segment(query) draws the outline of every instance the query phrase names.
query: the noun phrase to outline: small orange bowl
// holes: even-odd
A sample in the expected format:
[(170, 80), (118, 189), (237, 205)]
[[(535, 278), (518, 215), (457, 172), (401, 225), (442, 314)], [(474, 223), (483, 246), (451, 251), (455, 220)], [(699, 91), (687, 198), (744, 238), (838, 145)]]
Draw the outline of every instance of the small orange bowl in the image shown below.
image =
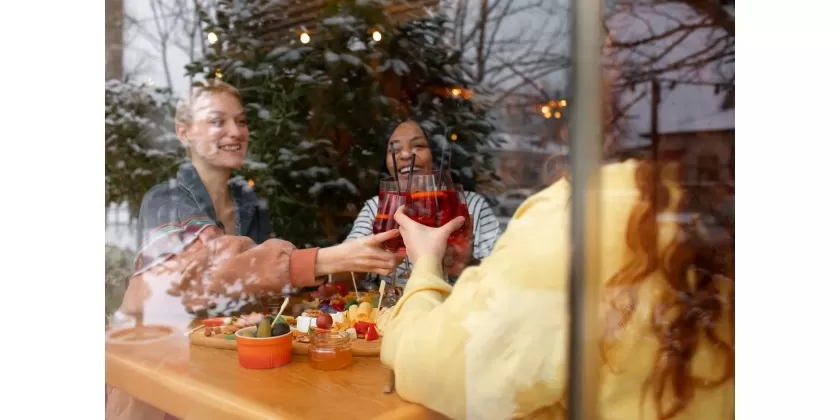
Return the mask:
[(251, 369), (269, 369), (283, 366), (291, 362), (292, 350), (292, 333), (290, 332), (281, 336), (263, 338), (245, 337), (240, 334), (245, 331), (251, 331), (256, 332), (257, 326), (240, 329), (235, 334), (239, 364), (244, 368)]

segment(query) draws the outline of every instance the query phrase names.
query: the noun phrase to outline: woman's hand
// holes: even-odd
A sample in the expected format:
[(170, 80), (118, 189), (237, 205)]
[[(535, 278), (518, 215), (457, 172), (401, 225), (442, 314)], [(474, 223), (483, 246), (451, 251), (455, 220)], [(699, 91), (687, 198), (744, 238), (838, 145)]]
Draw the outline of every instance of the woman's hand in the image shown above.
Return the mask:
[(435, 258), (436, 261), (442, 261), (447, 251), (447, 240), (451, 234), (461, 227), (465, 220), (464, 216), (459, 216), (449, 222), (443, 226), (436, 228), (429, 227), (416, 222), (408, 217), (404, 212), (404, 206), (400, 206), (394, 216), (394, 220), (400, 225), (399, 230), (405, 244), (407, 254), (410, 260), (416, 262), (422, 257), (429, 255)]
[(315, 264), (315, 277), (342, 272), (355, 272), (374, 273), (382, 275), (390, 275), (404, 258), (401, 254), (386, 252), (380, 245), (384, 242), (399, 236), (399, 230), (394, 230), (347, 241), (341, 244), (319, 250)]

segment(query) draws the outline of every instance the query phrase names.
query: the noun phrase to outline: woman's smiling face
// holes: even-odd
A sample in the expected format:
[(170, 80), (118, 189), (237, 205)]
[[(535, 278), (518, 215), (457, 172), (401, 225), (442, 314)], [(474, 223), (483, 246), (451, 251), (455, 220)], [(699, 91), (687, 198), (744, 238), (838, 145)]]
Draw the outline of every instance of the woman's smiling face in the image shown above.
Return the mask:
[(190, 123), (180, 123), (176, 125), (176, 132), (181, 141), (189, 146), (192, 160), (201, 160), (214, 167), (232, 169), (237, 169), (241, 167), (247, 154), (249, 135), (244, 109), (238, 98), (231, 94), (222, 92), (209, 92), (201, 94), (192, 104)]
[[(410, 169), (412, 151), (415, 155), (414, 170), (417, 172), (427, 172), (433, 170), (433, 159), (428, 140), (417, 122), (410, 120), (399, 124), (392, 134), (389, 140), (389, 152), (386, 157), (386, 166), (391, 176), (395, 176), (398, 173), (403, 174), (407, 174)], [(396, 159), (396, 168), (390, 154), (391, 149), (395, 151)]]

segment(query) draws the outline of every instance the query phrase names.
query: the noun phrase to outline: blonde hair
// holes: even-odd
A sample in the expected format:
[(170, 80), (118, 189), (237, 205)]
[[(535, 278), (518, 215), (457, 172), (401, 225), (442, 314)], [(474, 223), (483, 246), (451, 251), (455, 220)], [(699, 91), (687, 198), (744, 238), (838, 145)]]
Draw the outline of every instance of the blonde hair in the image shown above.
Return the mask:
[(188, 92), (180, 98), (176, 105), (175, 118), (176, 123), (188, 124), (192, 123), (194, 115), (194, 110), (193, 106), (197, 100), (206, 94), (226, 93), (234, 96), (237, 100), (241, 101), (241, 96), (238, 90), (231, 85), (219, 79), (211, 79), (206, 81), (193, 83)]
[[(200, 97), (206, 94), (211, 94), (226, 93), (231, 95), (241, 102), (241, 96), (238, 90), (231, 85), (219, 79), (212, 79), (202, 82), (194, 82), (187, 93), (178, 100), (175, 111), (175, 120), (176, 124), (192, 124), (194, 116), (194, 105)], [(185, 153), (188, 158), (192, 157), (190, 148), (186, 146)]]

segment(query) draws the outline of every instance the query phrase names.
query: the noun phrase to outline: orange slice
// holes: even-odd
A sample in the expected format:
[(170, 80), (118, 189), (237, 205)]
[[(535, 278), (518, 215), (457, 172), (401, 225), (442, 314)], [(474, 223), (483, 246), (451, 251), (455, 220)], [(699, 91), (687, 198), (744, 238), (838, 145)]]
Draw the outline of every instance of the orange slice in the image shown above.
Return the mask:
[(441, 191), (422, 191), (420, 192), (412, 192), (411, 194), (411, 198), (414, 199), (432, 198), (443, 197), (445, 192)]

